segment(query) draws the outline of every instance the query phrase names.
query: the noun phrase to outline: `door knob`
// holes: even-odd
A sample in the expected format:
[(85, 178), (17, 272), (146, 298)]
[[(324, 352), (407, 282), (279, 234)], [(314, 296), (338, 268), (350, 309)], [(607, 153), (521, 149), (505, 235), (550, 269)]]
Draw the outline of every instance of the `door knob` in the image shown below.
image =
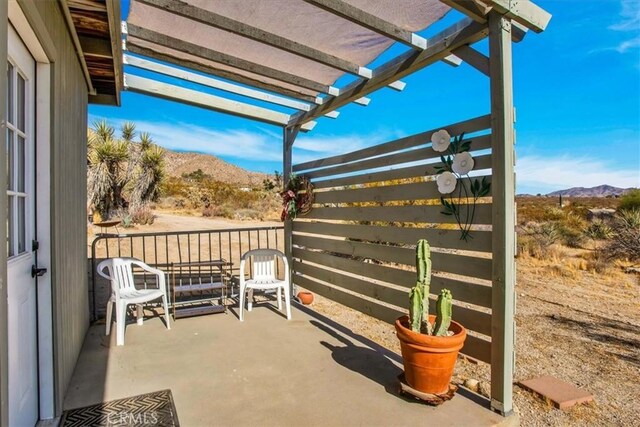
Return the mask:
[(47, 269), (45, 268), (39, 268), (34, 265), (32, 265), (31, 272), (31, 276), (34, 278), (43, 276), (47, 271)]

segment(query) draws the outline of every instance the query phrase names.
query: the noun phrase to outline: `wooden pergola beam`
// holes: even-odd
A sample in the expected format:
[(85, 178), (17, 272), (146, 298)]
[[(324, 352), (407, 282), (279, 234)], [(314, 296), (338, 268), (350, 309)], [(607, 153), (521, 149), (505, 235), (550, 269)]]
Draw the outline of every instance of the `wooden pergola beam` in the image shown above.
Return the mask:
[(487, 36), (488, 30), (486, 25), (475, 22), (468, 17), (428, 39), (428, 48), (423, 51), (410, 51), (386, 63), (375, 69), (373, 78), (367, 80), (359, 79), (341, 90), (341, 94), (336, 97), (330, 97), (321, 104), (310, 111), (293, 115), (291, 124), (301, 124), (321, 116), (326, 112), (337, 108), (389, 84), (389, 83), (397, 80), (446, 57), (454, 50), (461, 46), (473, 43)]
[[(284, 82), (292, 85), (327, 94), (335, 94), (339, 93), (338, 88), (320, 83), (303, 77), (256, 63), (240, 58), (229, 55), (192, 43), (182, 40), (151, 30), (133, 25), (128, 25), (128, 34), (133, 37), (162, 46), (187, 53), (204, 59), (222, 64)], [(128, 44), (134, 44), (136, 43), (128, 39)]]
[(476, 69), (487, 76), (490, 76), (489, 63), (489, 58), (480, 52), (476, 50), (468, 45), (465, 45), (460, 47), (453, 51), (456, 56)]
[(486, 1), (476, 0), (478, 1), (470, 0), (439, 0), (444, 4), (466, 15), (475, 21), (481, 23), (486, 23), (487, 21), (486, 15), (491, 9), (491, 8)]
[[(129, 74), (125, 74), (125, 88), (131, 91), (195, 106), (211, 110), (251, 119), (262, 122), (282, 126), (287, 125), (290, 119), (290, 115), (245, 103), (231, 100), (206, 93), (142, 77)], [(305, 130), (310, 130), (315, 126), (315, 122), (306, 126), (301, 127)]]
[[(262, 101), (303, 111), (308, 111), (312, 108), (310, 104), (267, 93), (227, 82), (181, 69), (145, 59), (124, 54), (123, 63), (130, 66), (165, 75), (231, 93)], [(333, 111), (324, 115), (325, 117), (332, 118), (336, 118), (340, 115), (338, 111)]]
[(318, 97), (279, 86), (274, 85), (250, 78), (236, 73), (207, 66), (175, 56), (155, 51), (155, 50), (135, 45), (131, 43), (126, 43), (126, 51), (151, 58), (168, 63), (188, 68), (237, 82), (243, 84), (283, 95), (298, 100), (314, 103), (318, 103)]
[(304, 1), (327, 11), (375, 32), (407, 45), (415, 49), (422, 50), (427, 47), (427, 43), (426, 39), (412, 32), (399, 27), (374, 15), (368, 13), (341, 0), (304, 0)]
[(552, 15), (529, 0), (439, 0), (443, 3), (457, 10), (480, 23), (487, 23), (487, 13), (493, 10), (506, 17), (511, 19), (527, 29), (530, 29), (538, 33), (544, 31), (551, 18)]
[(141, 3), (156, 7), (183, 17), (230, 32), (314, 61), (330, 67), (363, 77), (371, 77), (371, 70), (354, 63), (286, 38), (246, 24), (216, 13), (190, 5), (180, 0), (137, 0)]
[(548, 24), (551, 18), (551, 14), (546, 11), (529, 0), (490, 0), (494, 10), (504, 16), (538, 33), (544, 31)]

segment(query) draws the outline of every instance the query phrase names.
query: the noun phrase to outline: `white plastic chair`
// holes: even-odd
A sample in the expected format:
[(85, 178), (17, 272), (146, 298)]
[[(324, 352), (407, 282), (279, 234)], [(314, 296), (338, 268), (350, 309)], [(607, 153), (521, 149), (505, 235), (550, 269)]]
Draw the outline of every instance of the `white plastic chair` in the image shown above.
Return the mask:
[[(291, 320), (290, 286), (289, 288), (289, 268), (287, 260), (283, 253), (277, 250), (271, 249), (257, 249), (246, 252), (242, 257), (240, 264), (240, 284), (239, 315), (240, 321), (244, 321), (244, 307), (247, 290), (264, 290), (277, 289), (277, 297), (278, 309), (282, 311), (282, 293), (284, 293), (287, 320)], [(276, 276), (276, 260), (279, 257), (282, 261), (284, 266), (284, 280), (278, 280)], [(245, 280), (247, 265), (247, 259), (252, 265), (253, 278)], [(252, 311), (252, 301), (248, 301), (248, 311)]]
[[(118, 346), (124, 345), (124, 337), (127, 309), (128, 304), (137, 304), (137, 325), (143, 325), (143, 315), (142, 304), (151, 301), (162, 298), (167, 329), (170, 329), (168, 304), (167, 291), (164, 272), (151, 267), (139, 260), (132, 258), (112, 258), (102, 261), (97, 267), (98, 274), (110, 281), (112, 292), (107, 305), (106, 335), (110, 335), (113, 303), (116, 307), (116, 313), (117, 333), (116, 342)], [(136, 289), (133, 275), (132, 264), (156, 276), (157, 288), (147, 289), (146, 284), (144, 289)], [(108, 275), (103, 271), (108, 269)]]

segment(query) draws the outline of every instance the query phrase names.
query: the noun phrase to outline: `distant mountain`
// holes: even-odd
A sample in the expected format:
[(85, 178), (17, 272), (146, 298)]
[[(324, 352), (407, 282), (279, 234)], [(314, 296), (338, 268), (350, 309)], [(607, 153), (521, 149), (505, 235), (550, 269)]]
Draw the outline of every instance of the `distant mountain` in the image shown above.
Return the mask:
[(583, 197), (600, 197), (619, 196), (634, 188), (620, 188), (607, 185), (600, 185), (592, 188), (578, 187), (571, 188), (548, 193), (547, 196), (554, 196)]
[(189, 152), (180, 152), (165, 150), (165, 157), (166, 171), (168, 175), (177, 177), (197, 171), (199, 168), (205, 174), (210, 175), (214, 180), (246, 186), (260, 186), (265, 178), (273, 178), (267, 174), (249, 171), (227, 162), (213, 155)]

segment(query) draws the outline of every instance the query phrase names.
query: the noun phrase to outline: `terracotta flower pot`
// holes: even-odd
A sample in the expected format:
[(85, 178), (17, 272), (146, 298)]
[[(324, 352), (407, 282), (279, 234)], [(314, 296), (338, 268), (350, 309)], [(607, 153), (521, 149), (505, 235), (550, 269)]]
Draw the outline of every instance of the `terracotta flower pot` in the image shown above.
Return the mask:
[[(441, 394), (448, 391), (449, 386), (458, 354), (464, 343), (467, 333), (465, 328), (457, 322), (451, 321), (450, 329), (455, 334), (451, 336), (433, 336), (412, 332), (409, 323), (409, 317), (405, 315), (396, 320), (395, 325), (398, 337), (400, 341), (406, 380), (410, 387), (422, 392), (433, 394)], [(430, 322), (435, 322), (435, 315), (430, 315)]]
[(297, 294), (298, 299), (305, 305), (310, 305), (314, 300), (314, 295), (310, 292), (304, 291), (302, 291)]

